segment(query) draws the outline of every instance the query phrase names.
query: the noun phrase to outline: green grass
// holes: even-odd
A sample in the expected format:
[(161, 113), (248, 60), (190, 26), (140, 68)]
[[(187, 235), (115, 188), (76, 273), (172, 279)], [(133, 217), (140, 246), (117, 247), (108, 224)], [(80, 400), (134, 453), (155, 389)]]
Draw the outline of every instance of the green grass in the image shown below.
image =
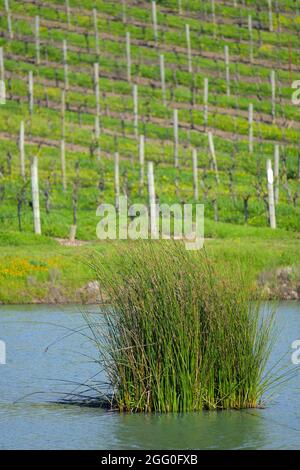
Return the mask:
[(122, 253), (122, 260), (109, 266), (98, 257), (91, 261), (91, 266), (109, 298), (112, 307), (104, 314), (105, 328), (93, 318), (86, 317), (100, 354), (100, 363), (104, 365), (112, 392), (111, 405), (121, 411), (146, 412), (182, 412), (203, 410), (254, 408), (261, 405), (262, 396), (268, 387), (271, 377), (264, 375), (266, 362), (269, 355), (272, 336), (272, 316), (260, 316), (260, 301), (238, 268), (238, 263), (228, 265), (215, 262), (202, 251), (193, 253), (186, 251), (183, 244), (166, 242), (154, 243), (148, 241), (143, 243), (129, 244)]
[[(30, 269), (16, 274), (14, 271), (0, 275), (0, 303), (8, 303), (55, 302), (55, 292), (66, 302), (86, 302), (86, 297), (81, 298), (78, 294), (79, 290), (95, 277), (89, 268), (87, 261), (93, 253), (103, 254), (107, 266), (119, 260), (121, 249), (129, 242), (121, 241), (115, 243), (96, 241), (77, 247), (60, 246), (56, 241), (49, 237), (41, 237), (30, 234), (0, 230), (0, 272), (11, 268), (12, 264), (19, 263), (25, 261), (31, 264)], [(250, 284), (254, 284), (262, 272), (273, 271), (279, 267), (293, 266), (297, 268), (300, 264), (300, 241), (292, 232), (274, 231), (267, 229), (220, 223), (206, 220), (206, 236), (214, 239), (206, 239), (205, 244), (206, 249), (210, 256), (221, 264), (233, 264), (238, 260), (242, 270), (247, 277)]]

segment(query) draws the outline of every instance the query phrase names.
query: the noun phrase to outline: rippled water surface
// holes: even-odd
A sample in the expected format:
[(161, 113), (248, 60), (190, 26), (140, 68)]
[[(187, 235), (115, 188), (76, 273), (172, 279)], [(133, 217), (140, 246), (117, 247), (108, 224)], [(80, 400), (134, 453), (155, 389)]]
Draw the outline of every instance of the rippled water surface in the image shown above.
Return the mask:
[[(196, 449), (300, 449), (300, 373), (291, 381), (282, 386), (265, 409), (245, 411), (213, 412), (179, 415), (135, 415), (112, 413), (96, 408), (90, 408), (74, 405), (59, 405), (54, 402), (64, 397), (64, 393), (74, 390), (77, 385), (98, 373), (98, 367), (92, 360), (96, 353), (92, 343), (80, 334), (70, 334), (68, 328), (79, 329), (84, 323), (78, 307), (44, 306), (0, 306), (0, 340), (5, 341), (7, 350), (7, 364), (0, 366), (0, 449)], [(271, 363), (288, 353), (285, 363), (290, 363), (291, 343), (300, 337), (300, 303), (282, 302), (278, 310), (277, 321), (280, 333), (272, 355)], [(61, 341), (55, 341), (65, 335)]]

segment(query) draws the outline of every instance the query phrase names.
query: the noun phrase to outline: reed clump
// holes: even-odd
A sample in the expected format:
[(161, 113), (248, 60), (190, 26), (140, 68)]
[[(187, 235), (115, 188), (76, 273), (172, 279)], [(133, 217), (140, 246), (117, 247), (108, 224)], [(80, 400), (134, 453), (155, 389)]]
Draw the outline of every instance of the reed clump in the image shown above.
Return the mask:
[(259, 407), (269, 380), (264, 372), (270, 349), (270, 341), (272, 334), (272, 315), (261, 316), (261, 305), (257, 294), (249, 285), (239, 270), (222, 267), (208, 257), (204, 251), (188, 252), (182, 242), (147, 242), (133, 242), (123, 250), (119, 262), (109, 267), (100, 258), (95, 258), (91, 264), (111, 304), (111, 309), (104, 314), (106, 331), (90, 323), (106, 370), (113, 395), (114, 406), (121, 411), (148, 412), (183, 412), (207, 409), (237, 409)]

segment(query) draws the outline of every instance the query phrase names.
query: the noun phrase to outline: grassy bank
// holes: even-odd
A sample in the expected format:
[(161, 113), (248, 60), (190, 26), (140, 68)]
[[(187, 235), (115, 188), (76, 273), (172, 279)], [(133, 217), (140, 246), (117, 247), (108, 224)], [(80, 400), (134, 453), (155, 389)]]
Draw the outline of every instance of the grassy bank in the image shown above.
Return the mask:
[[(36, 237), (28, 233), (21, 234), (16, 232), (0, 232), (0, 303), (22, 303), (43, 302), (47, 303), (82, 302), (92, 301), (96, 297), (91, 294), (91, 289), (85, 287), (96, 278), (88, 266), (87, 261), (92, 253), (98, 252), (104, 254), (105, 262), (109, 265), (116, 258), (120, 257), (120, 247), (130, 242), (101, 242), (92, 241), (77, 247), (62, 246), (55, 240), (49, 237)], [(279, 267), (294, 266), (300, 265), (300, 239), (295, 238), (295, 234), (279, 230), (274, 232), (268, 229), (231, 225), (206, 221), (206, 237), (214, 237), (206, 239), (205, 246), (208, 254), (222, 264), (226, 263), (232, 265), (238, 260), (250, 281), (255, 281), (262, 272), (270, 271)]]

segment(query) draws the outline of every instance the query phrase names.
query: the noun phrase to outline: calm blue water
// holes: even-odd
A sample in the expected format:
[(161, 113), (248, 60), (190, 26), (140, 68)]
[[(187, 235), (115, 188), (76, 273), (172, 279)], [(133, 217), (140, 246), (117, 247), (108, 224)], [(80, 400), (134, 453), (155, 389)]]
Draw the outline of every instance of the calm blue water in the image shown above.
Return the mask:
[[(82, 330), (82, 334), (71, 334), (67, 328), (79, 328), (85, 326), (78, 307), (44, 306), (0, 306), (0, 340), (6, 341), (7, 353), (7, 365), (0, 365), (0, 449), (300, 449), (300, 373), (290, 382), (283, 385), (266, 408), (261, 410), (218, 412), (178, 415), (136, 415), (112, 413), (96, 408), (88, 408), (75, 405), (59, 405), (50, 402), (64, 398), (64, 393), (76, 390), (77, 382), (81, 383), (98, 373), (99, 367), (92, 361), (96, 354), (91, 342), (84, 336), (87, 330)], [(290, 364), (291, 343), (300, 337), (300, 303), (282, 302), (279, 307), (277, 319), (280, 334), (270, 361), (275, 361), (288, 352), (285, 362)], [(97, 380), (105, 378), (98, 374)], [(61, 341), (55, 342), (65, 335)]]

